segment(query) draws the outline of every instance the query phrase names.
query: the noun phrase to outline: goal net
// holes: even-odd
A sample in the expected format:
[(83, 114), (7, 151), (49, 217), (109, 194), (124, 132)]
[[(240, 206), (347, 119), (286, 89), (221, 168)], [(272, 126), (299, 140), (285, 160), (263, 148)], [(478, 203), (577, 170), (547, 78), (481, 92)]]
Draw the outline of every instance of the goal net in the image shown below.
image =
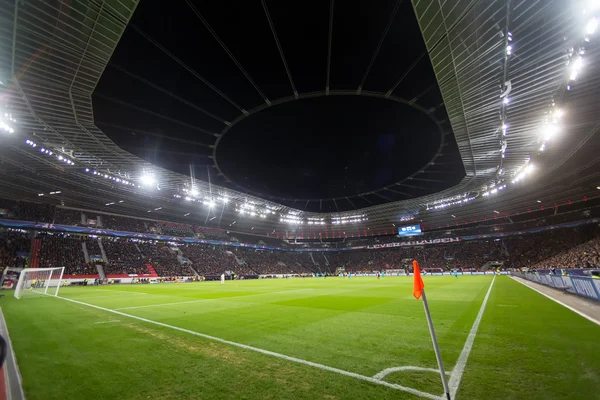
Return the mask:
[(60, 287), (64, 269), (62, 266), (58, 268), (27, 268), (21, 271), (14, 295), (17, 299), (48, 296), (57, 296)]

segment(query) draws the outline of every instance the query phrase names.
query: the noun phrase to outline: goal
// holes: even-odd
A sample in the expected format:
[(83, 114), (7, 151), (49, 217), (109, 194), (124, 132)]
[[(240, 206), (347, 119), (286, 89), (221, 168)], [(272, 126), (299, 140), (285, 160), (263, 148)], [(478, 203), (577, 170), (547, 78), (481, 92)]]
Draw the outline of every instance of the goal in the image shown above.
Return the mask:
[(18, 299), (25, 298), (49, 296), (57, 296), (61, 283), (64, 270), (64, 267), (60, 267), (56, 268), (27, 268), (22, 270), (15, 291), (14, 296)]

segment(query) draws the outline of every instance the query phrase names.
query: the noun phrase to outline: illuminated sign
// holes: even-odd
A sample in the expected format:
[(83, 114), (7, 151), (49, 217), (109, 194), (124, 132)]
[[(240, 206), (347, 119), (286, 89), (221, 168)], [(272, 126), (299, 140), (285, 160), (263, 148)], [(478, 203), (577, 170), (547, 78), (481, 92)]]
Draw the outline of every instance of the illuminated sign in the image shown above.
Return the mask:
[(408, 226), (403, 226), (398, 228), (398, 235), (401, 236), (412, 236), (421, 235), (422, 233), (420, 225), (410, 225)]

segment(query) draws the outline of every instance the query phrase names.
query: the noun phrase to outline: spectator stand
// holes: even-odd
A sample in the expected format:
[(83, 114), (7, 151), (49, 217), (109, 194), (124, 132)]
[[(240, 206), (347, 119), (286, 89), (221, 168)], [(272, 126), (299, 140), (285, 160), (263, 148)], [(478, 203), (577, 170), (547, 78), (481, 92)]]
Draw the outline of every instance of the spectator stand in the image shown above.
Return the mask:
[(86, 239), (86, 237), (73, 235), (52, 233), (39, 233), (34, 240), (34, 251), (36, 252), (35, 263), (32, 267), (47, 268), (64, 267), (64, 279), (77, 278), (98, 278), (99, 274), (95, 265), (86, 261), (83, 250), (82, 244)]
[(157, 225), (159, 233), (167, 235), (185, 237), (195, 237), (195, 231), (193, 226), (184, 224), (169, 222), (159, 221)]
[(48, 204), (43, 204), (21, 201), (16, 201), (8, 199), (0, 199), (0, 214), (3, 218), (10, 219), (37, 222), (50, 223), (54, 220), (55, 206)]
[(5, 268), (25, 268), (29, 266), (29, 262), (31, 255), (32, 240), (29, 232), (17, 229), (0, 229), (0, 267)]
[(190, 277), (198, 275), (188, 266), (191, 262), (177, 253), (181, 253), (179, 249), (163, 242), (139, 242), (138, 245), (147, 263), (152, 265), (155, 270), (157, 275), (164, 278), (169, 277)]
[(107, 238), (107, 240), (102, 240), (102, 247), (104, 248), (107, 258), (106, 263), (103, 268), (107, 278), (120, 278), (143, 277), (156, 277), (157, 275), (150, 264), (147, 263), (136, 244), (136, 241), (130, 239), (116, 238)]
[(67, 225), (78, 226), (82, 225), (82, 220), (83, 216), (81, 211), (77, 210), (64, 208), (59, 206), (56, 210), (54, 217), (54, 223), (57, 224)]

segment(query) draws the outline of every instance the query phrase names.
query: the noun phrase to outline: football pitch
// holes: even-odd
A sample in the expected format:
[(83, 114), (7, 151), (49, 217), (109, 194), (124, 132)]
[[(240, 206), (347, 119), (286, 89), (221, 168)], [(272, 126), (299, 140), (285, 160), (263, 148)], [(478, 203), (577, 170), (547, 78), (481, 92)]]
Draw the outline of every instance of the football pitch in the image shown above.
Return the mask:
[[(58, 298), (14, 299), (11, 293), (0, 301), (22, 376), (27, 399), (405, 399), (439, 398), (443, 392), (422, 303), (412, 297), (412, 277), (355, 277), (351, 279), (331, 278), (215, 282), (61, 288)], [(600, 327), (506, 276), (424, 276), (425, 287), (451, 390), (457, 399), (600, 399)]]

